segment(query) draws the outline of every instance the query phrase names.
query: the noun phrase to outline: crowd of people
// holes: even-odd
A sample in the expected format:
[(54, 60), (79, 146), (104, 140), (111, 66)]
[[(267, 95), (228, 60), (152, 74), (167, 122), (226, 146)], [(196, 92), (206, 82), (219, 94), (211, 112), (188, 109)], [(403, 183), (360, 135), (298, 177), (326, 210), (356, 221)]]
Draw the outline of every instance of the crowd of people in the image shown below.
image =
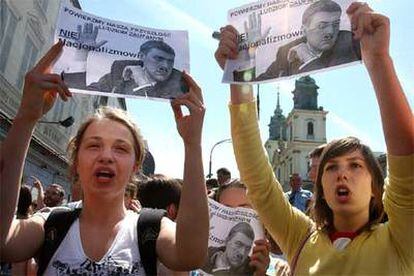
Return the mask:
[[(68, 146), (70, 165), (69, 179), (73, 182), (72, 202), (64, 204), (65, 190), (58, 184), (41, 183), (34, 175), (33, 188), (37, 190), (37, 200), (31, 199), (31, 188), (21, 183), (23, 168), (34, 127), (41, 117), (49, 111), (58, 97), (65, 101), (72, 96), (61, 76), (50, 73), (50, 67), (62, 51), (63, 43), (56, 43), (26, 76), (20, 107), (5, 140), (1, 144), (0, 168), (1, 172), (1, 263), (11, 263), (15, 274), (65, 275), (201, 275), (206, 272), (216, 275), (412, 275), (414, 271), (414, 180), (413, 169), (414, 137), (413, 116), (398, 79), (389, 53), (390, 23), (386, 16), (373, 12), (367, 4), (355, 2), (347, 9), (351, 21), (354, 39), (360, 41), (362, 56), (377, 97), (387, 149), (388, 175), (386, 180), (370, 148), (355, 137), (338, 138), (309, 152), (310, 165), (308, 177), (314, 184), (314, 191), (303, 190), (301, 175), (293, 173), (290, 179), (291, 190), (285, 193), (276, 178), (262, 146), (257, 119), (257, 108), (250, 85), (230, 85), (230, 108), (232, 141), (241, 179), (232, 179), (229, 169), (222, 168), (217, 171), (217, 179), (204, 179), (201, 140), (205, 110), (202, 90), (188, 73), (182, 75), (190, 91), (171, 101), (178, 133), (184, 144), (184, 168), (182, 180), (155, 174), (145, 179), (135, 179), (144, 159), (144, 143), (137, 124), (124, 111), (104, 106), (82, 124)], [(257, 239), (247, 222), (235, 223), (221, 247), (209, 247), (209, 199), (229, 208), (246, 208), (258, 213), (265, 230), (265, 237)], [(222, 69), (226, 61), (237, 57), (237, 31), (230, 25), (221, 28), (220, 42), (215, 57)], [(189, 110), (188, 115), (182, 112), (183, 106)]]

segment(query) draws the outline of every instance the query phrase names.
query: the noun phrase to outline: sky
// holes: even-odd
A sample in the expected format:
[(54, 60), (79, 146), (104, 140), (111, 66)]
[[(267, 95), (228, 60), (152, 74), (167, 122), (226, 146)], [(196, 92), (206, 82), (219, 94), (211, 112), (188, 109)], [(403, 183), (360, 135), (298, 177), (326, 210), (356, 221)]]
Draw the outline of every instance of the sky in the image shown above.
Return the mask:
[[(212, 32), (227, 24), (227, 10), (247, 4), (251, 1), (233, 0), (220, 1), (214, 0), (205, 1), (197, 0), (153, 0), (149, 1), (139, 0), (79, 0), (83, 10), (107, 18), (147, 27), (174, 30), (188, 30), (190, 49), (190, 73), (203, 90), (206, 112), (204, 123), (202, 145), (205, 176), (209, 171), (209, 162), (210, 152), (214, 144), (230, 137), (230, 121), (228, 108), (229, 96), (229, 86), (221, 83), (222, 73), (214, 58), (214, 53), (219, 42), (211, 38)], [(356, 136), (368, 144), (373, 151), (385, 152), (386, 150), (376, 98), (366, 70), (362, 64), (326, 72), (311, 74), (319, 88), (318, 104), (328, 111), (326, 127), (328, 141), (345, 136)], [(176, 130), (174, 117), (169, 102), (164, 102), (135, 99), (127, 99), (127, 108), (137, 122), (155, 160), (155, 172), (181, 178), (183, 174), (184, 154), (183, 142)], [(414, 103), (414, 25), (406, 22), (412, 22), (412, 13), (414, 6), (413, 0), (368, 0), (367, 3), (376, 11), (387, 15), (391, 21), (391, 52), (397, 72), (411, 107)], [(276, 106), (278, 89), (280, 93), (280, 103), (285, 116), (293, 109), (293, 101), (294, 79), (260, 85), (260, 119), (259, 123), (263, 142), (267, 140), (269, 135), (268, 124)], [(231, 142), (226, 142), (214, 147), (211, 170), (214, 176), (217, 169), (221, 167), (228, 167), (234, 177), (239, 177)]]

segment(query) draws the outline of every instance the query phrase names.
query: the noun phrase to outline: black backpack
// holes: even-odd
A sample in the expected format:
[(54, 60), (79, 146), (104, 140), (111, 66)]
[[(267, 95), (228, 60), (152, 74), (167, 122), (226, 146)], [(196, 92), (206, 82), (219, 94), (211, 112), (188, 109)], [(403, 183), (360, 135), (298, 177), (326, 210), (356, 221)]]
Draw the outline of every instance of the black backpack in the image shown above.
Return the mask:
[[(71, 209), (59, 209), (53, 210), (44, 224), (45, 234), (45, 239), (43, 244), (37, 255), (38, 270), (37, 275), (42, 275), (45, 271), (51, 259), (66, 235), (71, 225), (79, 216), (82, 209)], [(137, 223), (138, 245), (140, 256), (146, 275), (157, 275), (157, 265), (156, 242), (159, 234), (161, 219), (166, 214), (165, 210), (157, 209), (143, 208), (140, 213)]]

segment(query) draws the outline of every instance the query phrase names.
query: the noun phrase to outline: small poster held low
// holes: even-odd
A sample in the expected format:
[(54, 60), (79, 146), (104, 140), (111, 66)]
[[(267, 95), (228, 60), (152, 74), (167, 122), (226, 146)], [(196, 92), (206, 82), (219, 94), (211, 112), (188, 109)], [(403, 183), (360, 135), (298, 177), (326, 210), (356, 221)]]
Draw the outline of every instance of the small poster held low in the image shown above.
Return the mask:
[(354, 0), (267, 0), (249, 4), (228, 11), (228, 22), (239, 31), (238, 48), (239, 54), (237, 60), (230, 60), (226, 63), (223, 82), (228, 83), (259, 83), (290, 78), (330, 69), (355, 63), (360, 63), (361, 57), (359, 41), (353, 39), (350, 21), (345, 11)]
[(264, 239), (264, 230), (256, 212), (252, 209), (244, 208), (231, 208), (223, 205), (209, 198), (210, 222), (210, 228), (208, 248), (208, 257), (203, 267), (198, 271), (197, 275), (253, 275), (254, 269), (249, 265), (251, 252), (255, 240)]
[(188, 91), (188, 87), (182, 77), (182, 70), (189, 72), (189, 56), (188, 31), (176, 31), (153, 29), (111, 20), (96, 16), (75, 8), (62, 1), (55, 34), (55, 40), (62, 40), (64, 44), (63, 53), (54, 66), (53, 71), (59, 74), (63, 72), (65, 82), (73, 92), (107, 96), (124, 97), (133, 97), (157, 99), (172, 99)]

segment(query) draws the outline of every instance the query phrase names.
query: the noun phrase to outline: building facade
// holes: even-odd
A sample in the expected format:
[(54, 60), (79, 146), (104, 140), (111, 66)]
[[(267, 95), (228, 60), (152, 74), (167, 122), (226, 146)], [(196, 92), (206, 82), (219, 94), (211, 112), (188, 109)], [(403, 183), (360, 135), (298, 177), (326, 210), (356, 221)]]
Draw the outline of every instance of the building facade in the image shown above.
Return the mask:
[(290, 190), (289, 181), (290, 175), (297, 172), (302, 178), (306, 189), (312, 189), (312, 182), (308, 179), (309, 161), (308, 154), (316, 147), (326, 142), (326, 116), (328, 112), (324, 111), (322, 107), (318, 107), (317, 99), (319, 87), (316, 85), (315, 80), (308, 76), (299, 78), (295, 83), (295, 88), (293, 92), (293, 97), (294, 105), (287, 117), (284, 116), (279, 103), (279, 95), (277, 106), (269, 124), (269, 138), (264, 145), (266, 149), (275, 174), (285, 191)]
[[(19, 106), (24, 83), (24, 76), (52, 45), (54, 37), (56, 21), (59, 9), (60, 1), (50, 0), (26, 0), (22, 1), (0, 0), (0, 6), (1, 23), (0, 28), (0, 114), (1, 121), (0, 126), (0, 140), (4, 140)], [(23, 181), (30, 176), (35, 176), (40, 179), (45, 186), (55, 183), (61, 184), (70, 195), (70, 184), (67, 176), (68, 160), (66, 154), (66, 147), (69, 140), (84, 118), (95, 111), (99, 105), (109, 105), (126, 109), (125, 101), (114, 98), (78, 95), (74, 95), (67, 103), (58, 99), (52, 109), (42, 119), (37, 125), (33, 135), (25, 165)], [(73, 125), (65, 127), (58, 123), (70, 117), (74, 119)], [(77, 8), (81, 8), (77, 0), (71, 0), (72, 5)]]

